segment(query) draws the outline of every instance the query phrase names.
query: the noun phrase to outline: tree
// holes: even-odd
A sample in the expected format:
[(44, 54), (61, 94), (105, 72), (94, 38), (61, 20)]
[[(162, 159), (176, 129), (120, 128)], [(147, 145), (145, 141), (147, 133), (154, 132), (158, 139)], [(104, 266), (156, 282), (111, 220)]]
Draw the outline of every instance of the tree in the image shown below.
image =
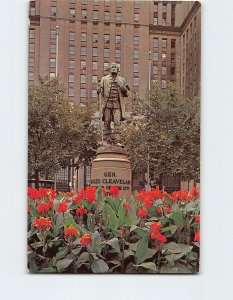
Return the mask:
[(65, 98), (64, 94), (65, 90), (62, 84), (57, 80), (48, 81), (44, 79), (40, 79), (38, 85), (29, 87), (28, 127), (28, 147), (29, 173), (32, 178), (35, 178), (37, 189), (39, 184), (39, 175), (47, 173), (52, 174), (61, 168), (69, 165), (70, 160), (76, 158), (78, 161), (88, 159), (95, 154), (97, 147), (97, 136), (92, 123), (93, 107), (83, 107), (71, 106)]
[(143, 102), (139, 103), (138, 114), (134, 116), (123, 132), (123, 138), (130, 156), (134, 173), (146, 173), (149, 152), (150, 176), (154, 179), (164, 176), (173, 175), (179, 176), (181, 180), (189, 180), (194, 179), (199, 180), (200, 150), (200, 102), (198, 97), (191, 99), (187, 99), (181, 95), (173, 84), (168, 84), (167, 90), (162, 90), (158, 82), (154, 82), (152, 86), (151, 92)]

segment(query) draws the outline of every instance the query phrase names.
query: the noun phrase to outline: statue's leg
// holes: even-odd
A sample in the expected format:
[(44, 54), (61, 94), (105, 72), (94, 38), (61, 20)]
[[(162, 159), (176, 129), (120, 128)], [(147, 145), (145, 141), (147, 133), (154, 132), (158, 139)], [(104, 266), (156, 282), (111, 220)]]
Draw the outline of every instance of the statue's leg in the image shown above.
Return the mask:
[(107, 141), (105, 142), (110, 143), (111, 141), (111, 125), (110, 127), (111, 121), (111, 109), (107, 108), (105, 108), (104, 113), (104, 141)]
[(120, 137), (121, 131), (121, 110), (119, 109), (114, 109), (113, 112), (114, 131), (114, 139), (115, 143), (121, 143), (121, 135)]

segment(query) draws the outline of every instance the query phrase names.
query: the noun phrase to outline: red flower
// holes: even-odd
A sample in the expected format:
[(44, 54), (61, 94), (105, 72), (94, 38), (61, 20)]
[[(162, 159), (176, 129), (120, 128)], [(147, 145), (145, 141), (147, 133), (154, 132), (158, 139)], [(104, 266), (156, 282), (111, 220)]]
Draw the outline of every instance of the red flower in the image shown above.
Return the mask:
[(194, 237), (194, 241), (200, 241), (200, 230), (196, 232)]
[(38, 190), (31, 187), (28, 187), (28, 198), (32, 200), (38, 199), (39, 198), (39, 194)]
[(199, 223), (200, 221), (200, 215), (196, 215), (195, 217), (195, 221)]
[(126, 210), (131, 210), (133, 208), (127, 203), (126, 204), (125, 202), (124, 207)]
[(197, 198), (195, 199), (199, 198), (200, 193), (198, 188), (193, 187), (191, 191), (191, 193), (190, 193), (192, 198)]
[(67, 203), (63, 202), (61, 203), (59, 203), (57, 208), (57, 212), (60, 213), (65, 213), (66, 212), (68, 207)]
[(64, 234), (65, 238), (72, 238), (79, 235), (79, 232), (74, 225), (71, 225), (64, 230)]
[(77, 197), (76, 195), (74, 202), (72, 203), (76, 204), (81, 201), (83, 200), (83, 199), (82, 195), (78, 195)]
[(37, 210), (38, 214), (45, 213), (47, 213), (49, 211), (49, 207), (48, 203), (42, 202), (38, 205)]
[(172, 209), (172, 208), (173, 207), (169, 206), (165, 208), (166, 213), (171, 213)]
[(102, 193), (104, 196), (108, 193), (106, 189), (104, 188), (106, 187), (102, 187)]
[(83, 206), (79, 206), (81, 207), (77, 208), (76, 213), (77, 215), (82, 216), (82, 215), (87, 214), (87, 208), (86, 210)]
[(112, 186), (109, 191), (112, 195), (112, 196), (117, 197), (118, 196), (120, 191), (118, 187), (114, 186)]
[(91, 241), (91, 235), (89, 234), (84, 234), (80, 239), (80, 244), (81, 246), (85, 246), (89, 244)]
[(51, 220), (49, 218), (39, 217), (41, 218), (36, 218), (33, 224), (33, 226), (37, 228), (39, 231), (43, 232), (50, 229), (51, 227)]
[(87, 187), (86, 190), (86, 198), (89, 203), (94, 202), (96, 202), (96, 187)]
[(162, 243), (166, 243), (167, 241), (166, 237), (159, 232), (154, 231), (154, 232), (151, 233), (151, 239), (153, 239), (157, 240), (157, 241)]
[(156, 210), (158, 214), (162, 214), (162, 209), (160, 207), (156, 209)]
[(150, 192), (153, 197), (153, 199), (161, 199), (163, 196), (162, 192), (158, 189), (152, 189)]
[(54, 200), (56, 196), (56, 191), (53, 189), (48, 189), (47, 193), (50, 199), (50, 200)]
[(161, 224), (156, 222), (153, 222), (150, 226), (151, 231), (154, 232), (160, 232), (162, 228)]
[(47, 189), (44, 188), (40, 188), (38, 192), (39, 192), (40, 198), (47, 198), (48, 197), (48, 193)]
[(52, 209), (53, 207), (53, 200), (50, 200), (48, 203), (49, 208)]
[(147, 216), (147, 211), (144, 209), (142, 208), (138, 210), (137, 215), (139, 218), (146, 218)]

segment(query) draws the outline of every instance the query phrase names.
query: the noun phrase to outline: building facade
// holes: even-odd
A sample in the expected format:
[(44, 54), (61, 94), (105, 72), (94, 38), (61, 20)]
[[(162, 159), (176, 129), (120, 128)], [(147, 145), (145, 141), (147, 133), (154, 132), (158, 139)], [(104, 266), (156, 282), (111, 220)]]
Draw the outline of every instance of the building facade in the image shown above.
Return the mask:
[[(36, 84), (39, 77), (47, 77), (51, 79), (57, 76), (66, 88), (66, 95), (70, 102), (76, 105), (83, 105), (97, 101), (97, 86), (102, 76), (108, 74), (108, 65), (114, 61), (120, 65), (120, 75), (126, 78), (131, 91), (131, 98), (143, 98), (148, 90), (149, 80), (159, 80), (165, 90), (168, 81), (174, 82), (185, 97), (191, 98), (200, 94), (200, 50), (201, 26), (200, 3), (196, 1), (167, 1), (101, 0), (31, 0), (29, 6), (29, 62), (28, 66), (29, 84)], [(132, 109), (132, 104), (129, 100), (125, 109), (129, 114)]]

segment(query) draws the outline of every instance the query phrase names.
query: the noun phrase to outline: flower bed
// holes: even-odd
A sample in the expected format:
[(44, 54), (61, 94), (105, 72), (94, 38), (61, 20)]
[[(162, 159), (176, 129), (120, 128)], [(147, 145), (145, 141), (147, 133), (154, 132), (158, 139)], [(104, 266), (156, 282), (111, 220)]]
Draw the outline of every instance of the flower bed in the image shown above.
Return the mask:
[(112, 187), (108, 193), (104, 189), (89, 187), (75, 195), (71, 193), (57, 193), (50, 189), (38, 189), (28, 188), (28, 267), (30, 272), (37, 273), (195, 273), (199, 271), (200, 207), (198, 190), (194, 189), (189, 193), (185, 191), (177, 191), (170, 195), (157, 189), (146, 192), (142, 190), (127, 201), (118, 197), (119, 191), (117, 187)]

